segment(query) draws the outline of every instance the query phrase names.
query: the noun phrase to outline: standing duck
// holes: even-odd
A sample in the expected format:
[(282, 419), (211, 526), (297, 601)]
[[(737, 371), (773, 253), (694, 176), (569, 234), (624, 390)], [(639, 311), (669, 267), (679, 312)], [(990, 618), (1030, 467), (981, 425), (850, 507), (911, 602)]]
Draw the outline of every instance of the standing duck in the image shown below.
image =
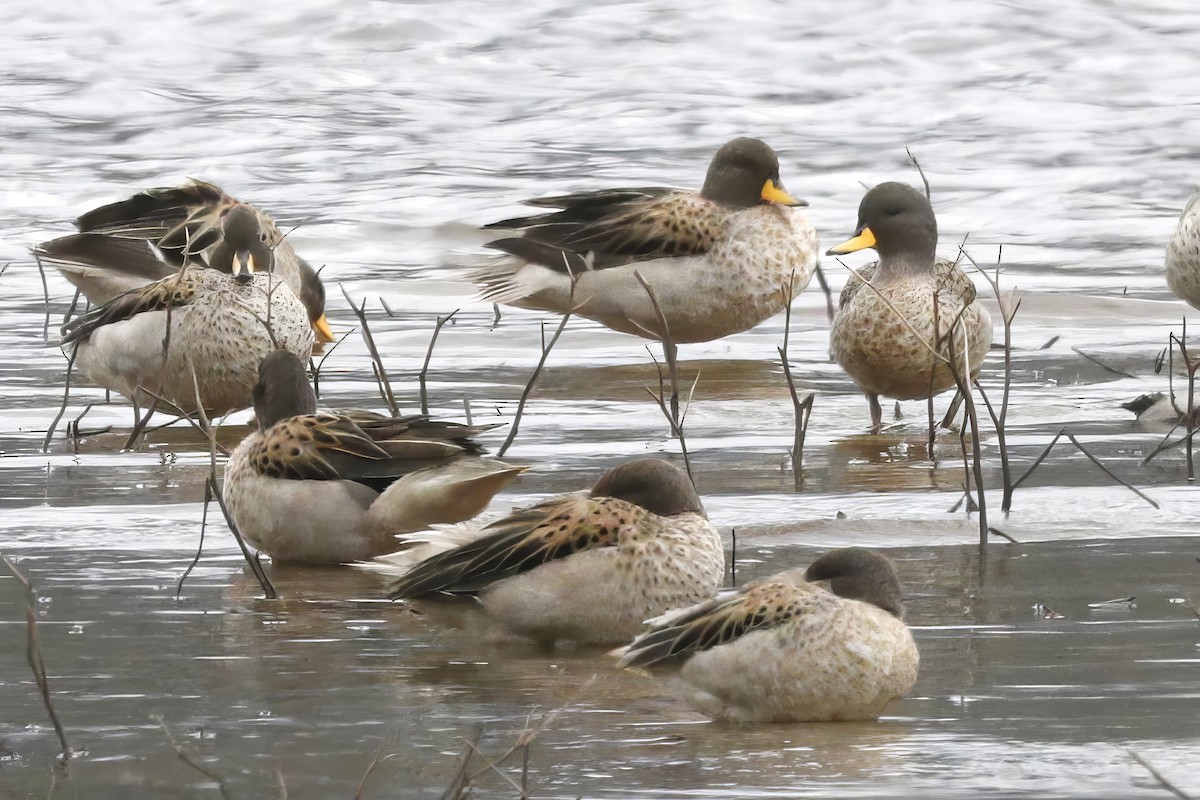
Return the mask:
[[(680, 674), (692, 706), (713, 718), (744, 722), (773, 722), (863, 720), (876, 719), (889, 702), (906, 694), (915, 683), (920, 658), (913, 638), (903, 620), (902, 588), (891, 561), (876, 552), (857, 547), (831, 551), (803, 570), (791, 570), (722, 594), (698, 605), (670, 612), (649, 622), (651, 629), (617, 652), (623, 666), (651, 665), (668, 660), (682, 660)], [(828, 590), (814, 581), (829, 581)]]
[[(73, 348), (76, 365), (93, 381), (132, 400), (136, 409), (151, 406), (193, 415), (201, 406), (211, 415), (221, 415), (249, 406), (260, 359), (279, 346), (307, 359), (315, 340), (307, 311), (284, 281), (268, 271), (273, 259), (258, 217), (243, 205), (229, 210), (220, 220), (220, 236), (208, 259), (215, 269), (187, 265), (164, 278), (126, 292), (65, 325), (61, 342), (65, 352)], [(35, 248), (35, 256), (70, 273), (103, 272), (115, 264), (132, 273), (152, 271), (159, 259), (143, 242), (95, 234), (79, 234), (47, 242)]]
[[(806, 287), (817, 264), (818, 238), (806, 215), (795, 207), (807, 204), (788, 195), (780, 182), (778, 156), (760, 139), (737, 138), (720, 148), (713, 158), (701, 192), (655, 187), (601, 190), (535, 200), (528, 204), (559, 210), (496, 222), (486, 227), (521, 230), (521, 235), (495, 240), (487, 246), (510, 255), (471, 274), (485, 299), (518, 307), (579, 314), (615, 330), (661, 340), (660, 321), (647, 292), (634, 275), (638, 272), (654, 290), (675, 344), (709, 341), (749, 329), (785, 308), (788, 299)], [(572, 275), (576, 283), (572, 300)]]
[(397, 548), (396, 534), (469, 519), (482, 511), (495, 494), (514, 480), (526, 468), (479, 458), (480, 448), (471, 437), (487, 429), (431, 420), (424, 416), (382, 417), (363, 413), (320, 413), (302, 361), (292, 352), (277, 349), (262, 360), (252, 394), (258, 429), (240, 443), (225, 466), (224, 491), (230, 515), (247, 542), (278, 561), (313, 564), (339, 564), (372, 558)]
[[(325, 288), (316, 270), (298, 254), (270, 216), (257, 207), (238, 200), (212, 184), (197, 180), (180, 187), (148, 189), (123, 200), (88, 211), (75, 221), (81, 234), (71, 246), (77, 250), (103, 249), (102, 237), (114, 237), (141, 243), (124, 249), (132, 258), (58, 265), (65, 277), (95, 305), (105, 304), (120, 294), (169, 276), (186, 263), (230, 272), (231, 264), (224, 241), (225, 218), (231, 211), (256, 218), (253, 224), (270, 254), (270, 262), (259, 261), (258, 270), (275, 272), (303, 303), (318, 343), (335, 341), (324, 314)], [(154, 258), (139, 257), (142, 249), (158, 256)]]
[(1195, 308), (1200, 308), (1200, 189), (1189, 198), (1167, 247), (1165, 266), (1168, 286), (1176, 295)]
[[(992, 340), (992, 324), (989, 313), (976, 301), (976, 289), (957, 263), (936, 259), (937, 225), (930, 203), (920, 192), (905, 184), (890, 181), (872, 188), (860, 202), (857, 227), (853, 238), (827, 251), (829, 255), (840, 255), (872, 247), (879, 255), (879, 261), (859, 271), (870, 286), (853, 277), (842, 292), (830, 334), (830, 353), (868, 397), (873, 433), (883, 428), (879, 395), (904, 400), (928, 398), (957, 385), (948, 361), (952, 346), (959, 372), (975, 380)], [(934, 358), (934, 348), (943, 358)]]
[(477, 593), (486, 613), (504, 629), (540, 641), (620, 642), (633, 637), (648, 617), (713, 596), (724, 575), (724, 555), (720, 537), (710, 523), (687, 474), (665, 461), (647, 458), (628, 462), (606, 472), (587, 493), (560, 496), (518, 511), (481, 529), (470, 541), (411, 566), (405, 550), (367, 566), (382, 572), (398, 572), (403, 576), (389, 589), (392, 599), (417, 597), (434, 593)]

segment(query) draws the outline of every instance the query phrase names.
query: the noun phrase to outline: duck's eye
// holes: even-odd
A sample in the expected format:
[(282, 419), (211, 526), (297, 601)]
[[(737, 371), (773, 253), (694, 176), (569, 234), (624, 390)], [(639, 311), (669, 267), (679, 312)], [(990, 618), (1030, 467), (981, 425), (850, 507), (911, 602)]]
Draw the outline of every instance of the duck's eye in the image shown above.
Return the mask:
[(265, 232), (261, 232), (259, 237), (261, 241), (265, 243), (267, 240), (267, 235)]

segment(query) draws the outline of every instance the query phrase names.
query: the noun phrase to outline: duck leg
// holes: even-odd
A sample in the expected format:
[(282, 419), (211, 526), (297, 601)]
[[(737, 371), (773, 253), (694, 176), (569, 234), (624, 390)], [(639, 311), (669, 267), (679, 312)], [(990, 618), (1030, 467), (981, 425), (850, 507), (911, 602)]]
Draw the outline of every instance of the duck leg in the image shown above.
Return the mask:
[(869, 403), (872, 423), (871, 430), (871, 434), (879, 434), (882, 429), (882, 411), (878, 395), (873, 393), (865, 393)]

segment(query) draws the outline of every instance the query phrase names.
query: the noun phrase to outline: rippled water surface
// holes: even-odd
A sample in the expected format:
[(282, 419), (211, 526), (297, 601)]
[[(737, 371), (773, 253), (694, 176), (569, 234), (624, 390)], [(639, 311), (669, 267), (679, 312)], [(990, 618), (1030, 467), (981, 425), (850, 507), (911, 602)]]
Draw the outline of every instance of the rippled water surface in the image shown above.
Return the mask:
[[(1194, 2), (926, 3), (687, 3), (471, 2), (41, 3), (13, 0), (0, 7), (0, 288), (4, 310), (0, 440), (0, 546), (34, 582), (50, 691), (77, 755), (68, 774), (50, 771), (59, 747), (24, 658), (24, 593), (6, 571), (0, 578), (0, 797), (220, 797), (217, 785), (179, 759), (163, 727), (235, 796), (367, 797), (437, 797), (452, 782), (467, 737), (498, 757), (539, 714), (559, 708), (531, 747), (526, 778), (533, 797), (1168, 797), (1130, 750), (1184, 790), (1200, 795), (1200, 680), (1197, 500), (1178, 449), (1141, 464), (1171, 425), (1135, 419), (1119, 403), (1168, 386), (1154, 361), (1188, 309), (1165, 290), (1163, 246), (1200, 175), (1199, 8)], [(803, 198), (827, 246), (849, 235), (864, 186), (891, 179), (919, 182), (904, 146), (925, 166), (947, 255), (960, 243), (1024, 296), (1013, 330), (1013, 392), (1007, 430), (1016, 472), (1023, 472), (1063, 428), (1159, 508), (1119, 486), (1065, 442), (1019, 487), (1008, 518), (992, 492), (991, 522), (1020, 543), (994, 540), (981, 564), (975, 518), (955, 510), (964, 480), (956, 436), (942, 433), (929, 460), (922, 403), (902, 404), (903, 418), (879, 436), (866, 436), (867, 404), (827, 355), (826, 302), (814, 286), (794, 303), (788, 354), (801, 391), (816, 391), (799, 492), (788, 464), (794, 417), (777, 352), (786, 326), (782, 315), (742, 335), (681, 348), (683, 378), (697, 383), (685, 428), (699, 487), (712, 520), (727, 537), (735, 527), (741, 581), (804, 562), (828, 547), (865, 543), (897, 559), (923, 661), (918, 686), (877, 723), (747, 727), (709, 723), (687, 709), (664, 679), (617, 670), (601, 650), (544, 650), (496, 636), (470, 605), (382, 604), (377, 579), (348, 571), (271, 569), (285, 599), (265, 601), (223, 526), (211, 525), (200, 562), (176, 597), (176, 584), (197, 548), (208, 459), (203, 440), (182, 427), (158, 432), (121, 453), (132, 410), (86, 384), (73, 389), (64, 417), (93, 432), (73, 442), (59, 428), (43, 453), (43, 439), (60, 407), (66, 362), (53, 344), (72, 292), (57, 274), (41, 280), (26, 247), (69, 230), (78, 213), (143, 188), (203, 177), (271, 211), (309, 261), (325, 265), (331, 323), (344, 332), (357, 324), (343, 295), (367, 300), (367, 315), (405, 410), (417, 408), (416, 380), (437, 315), (460, 309), (433, 351), (428, 389), (435, 414), (509, 422), (539, 354), (542, 314), (508, 309), (499, 324), (460, 276), (481, 257), (479, 225), (518, 211), (521, 198), (608, 185), (697, 185), (716, 146), (747, 133), (778, 149), (787, 188)], [(533, 465), (496, 510), (588, 484), (607, 467), (636, 455), (680, 452), (644, 386), (658, 382), (645, 342), (573, 319), (549, 358), (508, 459)], [(353, 334), (324, 363), (321, 398), (330, 405), (379, 405), (365, 346)], [(997, 439), (982, 442), (986, 483), (1000, 485)], [(998, 399), (1004, 360), (997, 351), (984, 366), (983, 383)], [(484, 772), (478, 794), (512, 798), (515, 787)], [(221, 435), (231, 445), (244, 432), (242, 412)], [(1133, 594), (1135, 604), (1095, 609), (1087, 604)], [(1050, 606), (1061, 618), (1035, 618), (1033, 604)], [(846, 270), (826, 261), (835, 291)], [(521, 783), (519, 756), (505, 774)]]

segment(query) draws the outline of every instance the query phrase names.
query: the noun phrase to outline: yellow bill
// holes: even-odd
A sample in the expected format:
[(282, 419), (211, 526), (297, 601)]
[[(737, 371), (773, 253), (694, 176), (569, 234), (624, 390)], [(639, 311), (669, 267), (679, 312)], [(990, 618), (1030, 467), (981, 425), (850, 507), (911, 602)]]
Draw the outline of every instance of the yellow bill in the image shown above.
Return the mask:
[(772, 179), (767, 179), (764, 184), (760, 196), (763, 201), (775, 203), (787, 206), (808, 206), (807, 201), (801, 200), (793, 197), (780, 186), (775, 183)]
[(316, 341), (324, 343), (331, 343), (337, 341), (328, 323), (326, 316), (322, 313), (319, 318), (312, 322), (311, 325), (316, 336)]
[(848, 240), (828, 250), (826, 255), (839, 255), (846, 254), (869, 248), (873, 248), (876, 244), (876, 239), (872, 231), (868, 227), (864, 227), (859, 234)]

